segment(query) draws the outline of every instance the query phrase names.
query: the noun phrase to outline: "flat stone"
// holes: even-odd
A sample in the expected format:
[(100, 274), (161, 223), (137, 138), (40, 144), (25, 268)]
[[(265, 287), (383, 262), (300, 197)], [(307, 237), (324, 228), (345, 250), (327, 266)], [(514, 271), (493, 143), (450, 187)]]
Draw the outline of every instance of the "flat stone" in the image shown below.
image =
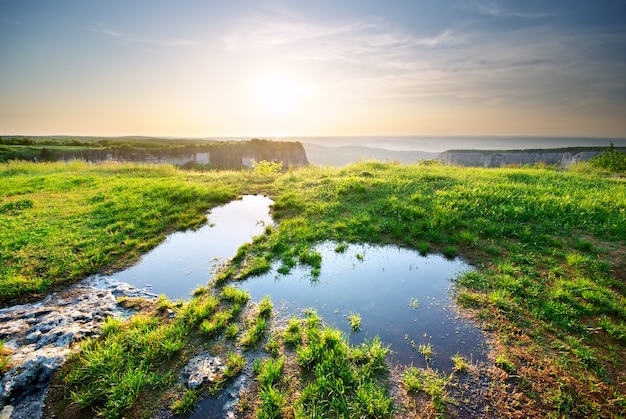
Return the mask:
[(188, 364), (184, 367), (181, 373), (181, 381), (186, 381), (187, 386), (192, 389), (196, 389), (205, 383), (213, 382), (222, 377), (223, 374), (226, 369), (226, 365), (220, 357), (212, 357), (209, 352), (204, 352), (190, 360)]
[(142, 290), (133, 290), (126, 295), (129, 286), (117, 283), (103, 287), (97, 278), (89, 278), (58, 293), (55, 293), (36, 303), (20, 305), (0, 309), (0, 339), (5, 339), (5, 348), (11, 350), (10, 359), (11, 368), (0, 378), (0, 419), (6, 417), (35, 419), (41, 417), (45, 395), (50, 379), (73, 350), (72, 344), (87, 336), (98, 336), (101, 322), (110, 316), (125, 317), (129, 314), (129, 310), (118, 306), (111, 290), (114, 289), (119, 296), (135, 296), (139, 294), (144, 298), (157, 297)]

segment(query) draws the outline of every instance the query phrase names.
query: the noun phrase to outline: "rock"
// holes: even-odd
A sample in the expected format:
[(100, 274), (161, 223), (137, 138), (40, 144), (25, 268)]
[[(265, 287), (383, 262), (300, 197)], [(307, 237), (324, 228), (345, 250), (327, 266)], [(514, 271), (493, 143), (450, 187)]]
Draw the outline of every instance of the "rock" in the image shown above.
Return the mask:
[(222, 377), (224, 372), (226, 369), (226, 365), (220, 357), (213, 357), (207, 352), (203, 352), (190, 360), (188, 364), (181, 370), (181, 381), (186, 382), (187, 386), (192, 389), (198, 388), (205, 383), (209, 382), (213, 382)]
[(127, 284), (103, 281), (97, 277), (91, 277), (58, 293), (54, 293), (37, 303), (20, 305), (0, 309), (0, 339), (5, 339), (5, 348), (11, 350), (10, 359), (10, 368), (0, 379), (0, 407), (4, 406), (0, 414), (0, 418), (41, 418), (45, 395), (50, 380), (57, 369), (61, 366), (73, 349), (73, 344), (86, 336), (97, 335), (101, 322), (109, 316), (128, 316), (129, 310), (117, 306), (115, 295), (150, 298), (157, 297), (143, 290), (131, 289)]
[(3, 407), (2, 411), (0, 411), (0, 419), (9, 419), (13, 416), (12, 415), (14, 408), (12, 405), (7, 405)]

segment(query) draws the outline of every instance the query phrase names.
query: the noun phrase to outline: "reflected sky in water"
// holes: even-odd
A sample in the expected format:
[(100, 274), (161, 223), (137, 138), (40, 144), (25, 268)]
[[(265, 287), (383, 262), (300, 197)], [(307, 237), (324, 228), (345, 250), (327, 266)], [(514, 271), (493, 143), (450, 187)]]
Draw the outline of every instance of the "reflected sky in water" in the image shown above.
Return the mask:
[[(269, 295), (277, 308), (287, 315), (302, 315), (302, 309), (315, 308), (327, 324), (333, 325), (346, 333), (353, 344), (378, 335), (385, 343), (390, 344), (393, 352), (391, 359), (398, 363), (426, 366), (424, 358), (417, 349), (420, 344), (431, 344), (434, 352), (430, 366), (450, 371), (452, 364), (449, 358), (458, 352), (473, 361), (483, 360), (484, 339), (478, 329), (457, 317), (450, 289), (450, 279), (472, 268), (460, 260), (450, 260), (438, 255), (420, 256), (417, 252), (392, 246), (350, 245), (342, 254), (336, 251), (336, 244), (328, 242), (315, 247), (322, 255), (321, 275), (317, 278), (312, 277), (308, 268), (298, 267), (287, 275), (279, 275), (275, 270), (267, 274), (249, 279), (239, 286), (251, 292), (253, 300), (258, 301), (265, 295)], [(352, 313), (359, 313), (362, 319), (361, 332), (352, 333), (346, 316)]]
[(211, 279), (214, 267), (218, 264), (234, 256), (240, 246), (263, 232), (265, 226), (272, 224), (269, 207), (274, 201), (260, 195), (246, 195), (241, 199), (212, 209), (208, 216), (208, 223), (195, 231), (176, 232), (168, 236), (164, 242), (142, 257), (139, 263), (127, 269), (108, 276), (109, 279), (128, 283), (138, 288), (145, 288), (154, 294), (165, 294), (170, 300), (189, 299), (191, 292), (199, 286), (207, 284)]

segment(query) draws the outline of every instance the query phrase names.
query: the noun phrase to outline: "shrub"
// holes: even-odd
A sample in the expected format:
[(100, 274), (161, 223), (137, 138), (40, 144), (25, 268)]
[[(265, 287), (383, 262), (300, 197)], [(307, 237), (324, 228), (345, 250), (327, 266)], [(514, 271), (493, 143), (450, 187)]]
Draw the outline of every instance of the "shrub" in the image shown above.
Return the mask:
[(252, 166), (254, 174), (263, 175), (269, 175), (276, 174), (280, 173), (283, 169), (283, 162), (276, 162), (263, 160), (258, 162), (252, 160)]
[(611, 142), (609, 147), (605, 150), (599, 155), (593, 158), (589, 161), (593, 166), (602, 168), (608, 170), (612, 172), (621, 173), (626, 173), (626, 153), (617, 151), (614, 146), (612, 142)]

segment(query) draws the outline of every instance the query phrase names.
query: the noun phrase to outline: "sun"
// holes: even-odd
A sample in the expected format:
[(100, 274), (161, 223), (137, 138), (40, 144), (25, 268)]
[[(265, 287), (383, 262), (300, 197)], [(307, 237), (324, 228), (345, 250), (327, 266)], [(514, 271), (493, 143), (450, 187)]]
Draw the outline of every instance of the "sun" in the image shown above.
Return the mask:
[(255, 88), (256, 99), (263, 110), (273, 114), (287, 114), (293, 111), (295, 107), (299, 104), (304, 94), (304, 87), (299, 81), (287, 74), (276, 73), (272, 73), (264, 76), (257, 80)]

